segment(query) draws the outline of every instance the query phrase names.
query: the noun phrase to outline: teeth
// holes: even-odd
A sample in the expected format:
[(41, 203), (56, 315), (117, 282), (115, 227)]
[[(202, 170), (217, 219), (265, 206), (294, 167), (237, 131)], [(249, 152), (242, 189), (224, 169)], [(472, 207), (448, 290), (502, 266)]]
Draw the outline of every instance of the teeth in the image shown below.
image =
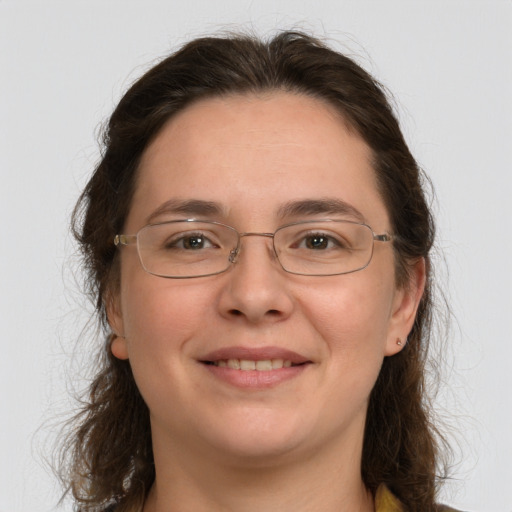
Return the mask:
[(272, 362), (271, 360), (263, 360), (255, 362), (255, 369), (261, 371), (268, 371), (273, 369)]
[(227, 362), (227, 366), (232, 369), (240, 369), (240, 360), (236, 359), (229, 359)]
[(227, 367), (231, 369), (246, 371), (252, 370), (261, 371), (268, 371), (278, 369), (292, 367), (292, 362), (288, 360), (278, 359), (252, 361), (254, 360), (227, 359), (229, 360), (220, 360), (212, 362), (214, 365), (220, 367)]
[(256, 362), (254, 361), (244, 360), (240, 360), (240, 369), (243, 370), (256, 370)]

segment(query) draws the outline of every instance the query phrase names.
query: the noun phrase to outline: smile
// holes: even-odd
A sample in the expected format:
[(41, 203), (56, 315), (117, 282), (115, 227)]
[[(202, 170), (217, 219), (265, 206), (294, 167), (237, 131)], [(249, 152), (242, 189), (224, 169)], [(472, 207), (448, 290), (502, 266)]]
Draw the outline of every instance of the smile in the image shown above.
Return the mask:
[(289, 360), (277, 359), (268, 359), (253, 361), (255, 360), (239, 359), (222, 359), (208, 363), (215, 366), (228, 368), (237, 370), (248, 371), (254, 370), (255, 371), (268, 371), (297, 366)]
[(314, 363), (309, 358), (296, 352), (278, 347), (268, 346), (259, 348), (238, 346), (232, 346), (215, 350), (197, 359), (216, 381), (245, 390), (262, 390), (266, 388), (271, 388), (302, 375)]

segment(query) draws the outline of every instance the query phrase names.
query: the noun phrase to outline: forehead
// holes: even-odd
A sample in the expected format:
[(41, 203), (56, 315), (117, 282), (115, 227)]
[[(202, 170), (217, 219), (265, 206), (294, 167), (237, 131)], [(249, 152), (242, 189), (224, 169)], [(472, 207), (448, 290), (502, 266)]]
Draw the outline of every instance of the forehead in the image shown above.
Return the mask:
[(130, 218), (136, 217), (140, 225), (142, 218), (163, 203), (172, 199), (184, 200), (197, 199), (221, 203), (227, 210), (226, 216), (235, 215), (239, 212), (251, 214), (255, 220), (264, 216), (262, 212), (276, 212), (287, 202), (308, 199), (331, 198), (345, 201), (362, 210), (366, 220), (386, 215), (377, 189), (369, 147), (354, 131), (349, 128), (334, 108), (319, 100), (307, 96), (281, 92), (262, 95), (229, 96), (198, 101), (175, 116), (167, 123), (143, 154)]
[(190, 158), (195, 155), (198, 159), (211, 149), (215, 149), (220, 145), (231, 146), (234, 150), (239, 149), (241, 154), (257, 147), (261, 150), (293, 151), (293, 148), (309, 150), (313, 149), (312, 145), (307, 146), (314, 134), (317, 152), (324, 151), (334, 138), (340, 146), (346, 142), (369, 155), (369, 149), (363, 140), (352, 130), (334, 107), (318, 99), (309, 96), (277, 91), (258, 94), (230, 95), (199, 100), (172, 117), (145, 151), (142, 165), (160, 156), (164, 157), (167, 150), (180, 150)]

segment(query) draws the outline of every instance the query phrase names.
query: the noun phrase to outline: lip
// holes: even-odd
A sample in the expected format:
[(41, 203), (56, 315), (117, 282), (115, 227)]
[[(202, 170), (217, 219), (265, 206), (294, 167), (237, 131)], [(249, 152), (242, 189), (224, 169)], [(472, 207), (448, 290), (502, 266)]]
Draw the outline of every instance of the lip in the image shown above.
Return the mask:
[[(312, 361), (296, 352), (278, 347), (267, 346), (259, 348), (237, 347), (221, 348), (213, 351), (198, 359), (202, 365), (215, 379), (234, 387), (249, 390), (259, 390), (274, 387), (299, 376), (311, 365)], [(217, 360), (240, 359), (252, 361), (279, 359), (291, 361), (292, 366), (264, 371), (252, 370), (243, 371), (226, 367), (222, 367), (211, 364)]]
[(297, 365), (311, 362), (308, 358), (296, 352), (278, 347), (270, 346), (257, 348), (249, 347), (237, 346), (235, 347), (226, 347), (215, 350), (198, 359), (202, 362), (212, 362), (220, 360), (237, 359), (242, 359), (254, 361), (273, 359), (279, 359), (288, 360)]

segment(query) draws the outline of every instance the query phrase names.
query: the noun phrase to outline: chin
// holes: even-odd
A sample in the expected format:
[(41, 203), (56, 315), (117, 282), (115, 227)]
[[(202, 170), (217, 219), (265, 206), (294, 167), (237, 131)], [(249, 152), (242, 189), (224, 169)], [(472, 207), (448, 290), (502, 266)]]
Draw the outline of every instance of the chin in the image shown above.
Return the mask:
[(285, 418), (280, 414), (270, 414), (267, 410), (267, 414), (257, 413), (258, 419), (251, 415), (235, 418), (224, 418), (223, 424), (212, 425), (206, 434), (209, 445), (226, 456), (253, 465), (258, 466), (275, 464), (279, 459), (291, 457), (295, 453), (301, 451), (311, 442), (312, 436), (306, 425), (300, 425), (289, 416)]
[(254, 468), (259, 468), (275, 466), (291, 460), (300, 452), (301, 443), (296, 443), (292, 442), (288, 439), (277, 439), (269, 440), (262, 437), (249, 440), (238, 440), (222, 446), (222, 452), (226, 461), (231, 464), (239, 467)]

